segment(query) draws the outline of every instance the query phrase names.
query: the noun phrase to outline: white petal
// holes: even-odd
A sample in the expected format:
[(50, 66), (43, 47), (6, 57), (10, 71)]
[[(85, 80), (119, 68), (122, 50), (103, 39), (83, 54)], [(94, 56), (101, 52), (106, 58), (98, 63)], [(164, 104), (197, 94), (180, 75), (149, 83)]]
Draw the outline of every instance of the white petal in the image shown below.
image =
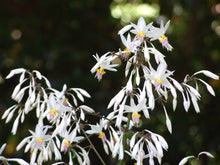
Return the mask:
[(40, 81), (42, 78), (42, 76), (40, 72), (36, 70), (33, 70), (34, 74), (35, 72), (37, 77)]
[(6, 79), (8, 79), (12, 77), (16, 74), (19, 74), (26, 71), (24, 70), (26, 69), (20, 68), (12, 70), (11, 70), (9, 74), (7, 75)]
[(7, 160), (9, 161), (13, 161), (19, 163), (21, 165), (29, 165), (29, 163), (28, 163), (22, 159), (16, 158), (11, 158)]
[(5, 123), (8, 123), (12, 118), (16, 109), (13, 109), (9, 114), (6, 119)]
[(127, 25), (121, 29), (118, 33), (120, 35), (122, 35), (129, 30), (132, 26), (133, 25)]
[(131, 73), (128, 81), (126, 87), (126, 93), (131, 93), (133, 89), (132, 80), (132, 75), (134, 74)]
[(166, 124), (168, 129), (171, 134), (172, 132), (172, 125), (168, 115), (164, 106), (163, 106), (166, 118)]
[(2, 153), (5, 148), (7, 144), (5, 143), (1, 146), (0, 151), (0, 155), (2, 155)]
[(19, 119), (21, 115), (21, 113), (19, 113), (19, 114), (15, 120), (13, 124), (12, 131), (11, 131), (14, 136), (16, 134), (19, 122)]
[(124, 154), (123, 143), (123, 139), (122, 141), (123, 137), (121, 140), (119, 151), (119, 160), (122, 160), (124, 158)]
[(205, 84), (207, 89), (211, 95), (215, 96), (215, 93), (213, 89), (209, 84), (204, 81), (200, 79), (199, 79), (203, 84), (204, 82), (204, 86)]
[(125, 76), (126, 78), (128, 74), (131, 66), (132, 64), (132, 58), (131, 58), (127, 61), (125, 71)]
[(21, 149), (28, 141), (31, 137), (30, 136), (25, 138), (17, 145), (16, 149), (17, 151)]
[(214, 157), (211, 153), (204, 151), (202, 152), (201, 152), (197, 155), (200, 156), (202, 154), (204, 154), (211, 158), (215, 158)]
[(18, 92), (19, 92), (21, 85), (27, 80), (25, 79), (17, 85), (16, 86), (13, 92), (11, 97), (14, 99)]
[(179, 164), (177, 165), (183, 165), (189, 160), (187, 159), (194, 158), (194, 156), (193, 156), (188, 156), (184, 158), (179, 162)]
[(45, 80), (47, 86), (50, 88), (51, 88), (51, 85), (48, 79), (44, 76), (41, 77)]
[(219, 78), (219, 76), (207, 70), (203, 70), (199, 71), (193, 74), (194, 75), (202, 73), (208, 77), (212, 78), (213, 79), (218, 80)]
[(184, 85), (188, 87), (193, 94), (197, 97), (201, 97), (198, 91), (194, 88), (187, 84), (183, 83)]
[(140, 81), (139, 68), (138, 69), (137, 67), (136, 72), (136, 83), (139, 87)]
[(83, 95), (89, 98), (91, 97), (88, 92), (83, 89), (79, 88), (74, 88), (77, 90)]
[(190, 93), (191, 98), (194, 108), (197, 113), (201, 112), (200, 111), (197, 101), (196, 97), (192, 94)]
[(4, 113), (2, 116), (2, 119), (5, 119), (7, 117), (9, 113), (12, 109), (16, 109), (17, 107), (17, 105), (12, 105), (14, 106), (9, 107)]
[(19, 80), (19, 82), (22, 82), (24, 80), (25, 76), (25, 72), (23, 72), (20, 77)]
[(183, 89), (180, 83), (174, 79), (170, 77), (169, 77), (172, 81), (175, 87), (181, 92), (183, 91)]
[(143, 49), (144, 53), (145, 61), (149, 61), (150, 59), (150, 57), (149, 50), (148, 50), (146, 42), (144, 42), (144, 46), (145, 44), (144, 49), (144, 51)]
[(130, 148), (134, 148), (133, 147), (135, 143), (135, 141), (136, 135), (140, 132), (136, 132), (132, 137), (130, 141)]
[(85, 105), (82, 105), (79, 107), (86, 111), (90, 113), (93, 113), (95, 111), (93, 109)]
[(103, 147), (107, 155), (109, 154), (109, 152), (108, 147), (106, 143), (103, 143)]

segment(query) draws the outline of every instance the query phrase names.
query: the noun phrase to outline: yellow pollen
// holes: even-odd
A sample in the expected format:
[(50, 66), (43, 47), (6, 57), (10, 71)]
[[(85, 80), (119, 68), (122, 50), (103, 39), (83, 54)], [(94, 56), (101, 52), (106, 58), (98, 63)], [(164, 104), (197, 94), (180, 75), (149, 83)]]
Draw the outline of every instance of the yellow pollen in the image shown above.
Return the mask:
[(65, 98), (63, 102), (64, 105), (66, 105), (68, 101), (68, 98)]
[(49, 113), (54, 115), (55, 117), (57, 113), (55, 109), (52, 109), (52, 111), (51, 109)]
[(128, 56), (132, 53), (131, 52), (130, 53), (126, 47), (124, 50), (124, 51), (128, 51), (124, 54)]
[(70, 147), (71, 143), (70, 145), (69, 141), (64, 141), (64, 145)]
[(161, 39), (158, 40), (161, 42), (165, 42), (163, 41), (168, 39), (164, 34)]
[(164, 82), (164, 80), (160, 78), (156, 78), (155, 80), (159, 83), (160, 83), (160, 84)]
[(143, 32), (138, 32), (138, 37), (145, 37), (145, 33)]
[(99, 67), (101, 68), (96, 70), (96, 71), (101, 74), (103, 75), (107, 72), (105, 72), (103, 67)]
[(132, 115), (133, 120), (135, 118), (140, 118), (141, 116), (142, 115), (138, 114), (138, 112), (134, 112)]
[(104, 131), (103, 133), (102, 131), (98, 137), (98, 138), (102, 139), (105, 135)]
[(43, 138), (37, 138), (36, 141), (38, 143), (42, 143), (43, 142)]

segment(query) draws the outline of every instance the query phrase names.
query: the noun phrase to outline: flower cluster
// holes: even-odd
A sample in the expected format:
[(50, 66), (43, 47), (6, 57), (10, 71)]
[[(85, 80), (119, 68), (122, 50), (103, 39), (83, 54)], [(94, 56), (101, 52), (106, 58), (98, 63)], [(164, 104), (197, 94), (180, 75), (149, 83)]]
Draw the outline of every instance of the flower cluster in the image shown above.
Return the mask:
[(84, 97), (90, 97), (90, 95), (84, 90), (80, 88), (68, 88), (65, 84), (61, 92), (51, 87), (49, 80), (36, 70), (31, 72), (25, 69), (22, 68), (18, 69), (12, 70), (6, 78), (8, 79), (16, 75), (20, 74), (19, 82), (12, 94), (12, 99), (17, 103), (5, 111), (2, 117), (7, 123), (15, 118), (11, 133), (16, 134), (19, 124), (24, 122), (25, 118), (31, 111), (35, 111), (36, 116), (38, 120), (36, 124), (35, 131), (29, 130), (31, 135), (23, 139), (17, 147), (16, 149), (19, 150), (25, 146), (24, 152), (30, 152), (30, 165), (37, 163), (39, 165), (46, 161), (52, 160), (54, 154), (55, 160), (62, 160), (62, 153), (69, 155), (69, 165), (73, 164), (72, 155), (76, 155), (77, 159), (80, 164), (90, 164), (90, 161), (88, 157), (88, 152), (78, 144), (82, 141), (86, 139), (82, 132), (80, 125), (86, 119), (86, 114), (93, 113), (93, 109), (86, 105), (79, 105), (79, 100), (84, 103)]
[[(100, 115), (87, 105), (82, 104), (85, 97), (90, 98), (90, 95), (84, 90), (80, 88), (68, 88), (64, 84), (61, 91), (52, 88), (49, 80), (38, 71), (31, 71), (21, 68), (12, 70), (6, 78), (9, 79), (16, 75), (20, 75), (18, 85), (15, 87), (11, 97), (16, 103), (5, 111), (2, 117), (6, 123), (13, 120), (14, 121), (11, 132), (16, 135), (19, 125), (25, 121), (25, 117), (34, 111), (37, 119), (35, 130), (29, 130), (30, 136), (24, 138), (15, 149), (19, 150), (24, 147), (24, 152), (30, 152), (30, 163), (18, 158), (7, 158), (0, 156), (0, 161), (7, 162), (14, 161), (23, 165), (41, 165), (46, 161), (56, 160), (57, 162), (52, 165), (64, 164), (62, 156), (67, 155), (69, 159), (68, 165), (72, 165), (76, 162), (83, 165), (90, 165), (89, 152), (92, 150), (96, 153), (102, 164), (106, 164), (89, 138), (94, 135), (102, 142), (104, 150), (107, 154), (120, 161), (124, 159), (126, 154), (138, 165), (142, 165), (144, 160), (148, 161), (150, 165), (154, 165), (156, 160), (161, 165), (164, 150), (168, 150), (168, 144), (162, 136), (147, 129), (141, 129), (141, 124), (143, 119), (149, 119), (152, 111), (159, 107), (163, 110), (166, 120), (166, 125), (170, 133), (172, 133), (172, 125), (166, 108), (166, 104), (171, 97), (173, 110), (177, 108), (178, 92), (182, 95), (183, 106), (187, 113), (192, 103), (196, 113), (200, 112), (198, 102), (201, 97), (199, 92), (198, 83), (204, 84), (210, 94), (216, 96), (212, 86), (197, 76), (202, 74), (216, 80), (220, 79), (217, 75), (207, 70), (202, 70), (195, 73), (192, 76), (186, 75), (183, 82), (179, 82), (173, 78), (174, 72), (169, 70), (164, 56), (160, 51), (156, 49), (153, 42), (160, 42), (163, 48), (170, 52), (174, 48), (168, 43), (168, 38), (165, 34), (171, 21), (168, 21), (165, 25), (161, 20), (160, 27), (156, 27), (151, 23), (147, 24), (142, 17), (138, 20), (137, 25), (132, 23), (123, 27), (118, 33), (124, 46), (125, 47), (117, 52), (108, 52), (101, 56), (93, 55), (97, 62), (91, 70), (95, 74), (95, 78), (101, 81), (106, 71), (117, 71), (118, 64), (114, 64), (116, 59), (120, 59), (126, 63), (125, 72), (125, 77), (127, 81), (122, 88), (110, 101), (106, 109), (113, 109), (106, 117)], [(100, 120), (94, 124), (87, 122), (88, 115), (93, 115)], [(186, 163), (189, 158), (194, 158), (190, 156), (183, 159), (179, 165)], [(212, 157), (211, 153), (205, 152), (200, 153)], [(89, 146), (80, 145), (86, 140)], [(0, 150), (0, 155), (5, 146), (5, 143)]]
[[(141, 17), (136, 24), (131, 23), (122, 28), (118, 33), (125, 48), (113, 53), (109, 52), (98, 58), (96, 57), (97, 62), (91, 70), (92, 73), (97, 72), (95, 77), (100, 81), (102, 77), (98, 77), (100, 69), (105, 73), (104, 70), (116, 70), (117, 65), (113, 64), (114, 58), (119, 58), (126, 63), (125, 72), (125, 79), (127, 76), (127, 82), (122, 88), (111, 100), (107, 108), (109, 109), (113, 106), (113, 110), (107, 118), (106, 125), (100, 124), (91, 126), (91, 130), (100, 130), (98, 131), (89, 131), (95, 133), (101, 133), (103, 139), (103, 145), (106, 151), (107, 145), (111, 152), (114, 158), (118, 153), (119, 159), (124, 159), (124, 153), (126, 153), (140, 165), (142, 164), (144, 159), (148, 159), (150, 165), (154, 165), (155, 156), (160, 164), (163, 156), (163, 150), (167, 150), (168, 146), (165, 140), (160, 136), (146, 129), (139, 132), (135, 129), (140, 125), (143, 116), (148, 120), (150, 117), (150, 112), (156, 108), (156, 106), (161, 105), (165, 115), (167, 128), (171, 134), (172, 132), (172, 125), (166, 109), (166, 103), (171, 96), (173, 109), (174, 111), (177, 106), (177, 92), (181, 92), (184, 107), (187, 112), (191, 103), (197, 113), (200, 111), (198, 104), (198, 101), (201, 97), (198, 87), (198, 83), (200, 82), (205, 85), (210, 94), (215, 96), (213, 88), (203, 80), (197, 77), (199, 74), (203, 74), (208, 77), (216, 80), (220, 79), (217, 75), (207, 70), (203, 70), (195, 73), (191, 76), (187, 75), (182, 82), (179, 82), (173, 78), (174, 71), (170, 71), (165, 60), (165, 56), (160, 51), (156, 49), (153, 43), (158, 40), (167, 51), (172, 51), (173, 47), (168, 43), (168, 38), (165, 34), (171, 21), (169, 21), (164, 25), (162, 20), (159, 27), (155, 27), (152, 23), (146, 24), (145, 20)], [(122, 141), (128, 141), (129, 143), (125, 146)], [(132, 136), (126, 136), (126, 134), (132, 134)], [(102, 133), (106, 132), (108, 136)]]

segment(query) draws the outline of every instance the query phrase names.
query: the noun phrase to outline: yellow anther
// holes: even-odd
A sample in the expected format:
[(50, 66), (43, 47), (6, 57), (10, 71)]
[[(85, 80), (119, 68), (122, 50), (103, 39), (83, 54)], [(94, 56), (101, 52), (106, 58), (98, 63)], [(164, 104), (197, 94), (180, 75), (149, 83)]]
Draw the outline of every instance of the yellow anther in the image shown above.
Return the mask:
[(105, 71), (98, 69), (97, 68), (97, 72), (103, 75), (106, 73)]
[(64, 142), (64, 146), (70, 147), (71, 146), (70, 142), (65, 140)]
[(138, 32), (138, 37), (145, 37), (145, 33), (143, 32)]
[(63, 105), (67, 105), (68, 99), (69, 98), (65, 98), (63, 102)]
[(158, 40), (161, 42), (165, 42), (163, 41), (168, 39), (164, 34), (161, 39)]
[(101, 132), (98, 137), (98, 138), (102, 139), (105, 135), (105, 133), (103, 132)]
[(43, 138), (37, 138), (36, 141), (38, 143), (42, 143), (43, 142)]
[(52, 111), (51, 109), (49, 113), (54, 115), (55, 117), (57, 113), (55, 109), (52, 109)]
[(156, 78), (155, 80), (159, 83), (160, 83), (160, 84), (164, 82), (164, 80), (160, 78)]
[(129, 56), (131, 54), (130, 50), (129, 52), (127, 48), (125, 48), (124, 51), (125, 51), (125, 55)]
[(133, 120), (135, 118), (140, 118), (141, 116), (138, 112), (134, 112), (132, 115)]

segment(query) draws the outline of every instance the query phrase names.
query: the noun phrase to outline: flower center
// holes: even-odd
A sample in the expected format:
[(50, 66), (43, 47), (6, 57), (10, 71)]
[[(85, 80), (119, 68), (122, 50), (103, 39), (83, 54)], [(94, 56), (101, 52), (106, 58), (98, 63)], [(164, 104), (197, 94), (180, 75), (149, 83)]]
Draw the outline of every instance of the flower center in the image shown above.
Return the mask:
[(141, 116), (138, 112), (134, 112), (132, 115), (132, 117), (134, 124), (139, 124), (139, 121)]
[(98, 138), (100, 138), (104, 143), (106, 141), (106, 137), (104, 132), (100, 132)]
[(132, 115), (133, 120), (135, 118), (140, 118), (141, 116), (138, 112), (134, 112)]
[(64, 143), (65, 148), (66, 147), (70, 147), (70, 145), (71, 145), (69, 141), (65, 140)]
[(42, 147), (43, 143), (43, 138), (38, 138), (34, 141), (36, 141), (38, 147)]
[(71, 145), (69, 141), (67, 140), (66, 139), (63, 143), (63, 150), (65, 153), (69, 150)]
[(123, 53), (127, 56), (129, 56), (131, 54), (130, 50), (129, 52), (127, 48), (124, 49), (125, 53)]
[(57, 113), (55, 109), (52, 109), (52, 111), (51, 109), (49, 113), (52, 115), (56, 116)]
[(143, 32), (138, 32), (138, 38), (145, 37), (145, 33)]
[(97, 74), (99, 74), (103, 75), (107, 72), (105, 72), (103, 67), (101, 67), (95, 71), (97, 71)]
[(105, 136), (105, 133), (103, 132), (101, 132), (98, 137), (98, 138), (102, 138), (101, 139)]
[(157, 83), (158, 82), (160, 84), (161, 84), (165, 81), (164, 80), (160, 78), (157, 78), (155, 79)]
[(161, 39), (158, 40), (162, 43), (168, 40), (168, 39), (164, 34)]
[(68, 105), (68, 98), (65, 98), (63, 102), (63, 105), (66, 106)]

